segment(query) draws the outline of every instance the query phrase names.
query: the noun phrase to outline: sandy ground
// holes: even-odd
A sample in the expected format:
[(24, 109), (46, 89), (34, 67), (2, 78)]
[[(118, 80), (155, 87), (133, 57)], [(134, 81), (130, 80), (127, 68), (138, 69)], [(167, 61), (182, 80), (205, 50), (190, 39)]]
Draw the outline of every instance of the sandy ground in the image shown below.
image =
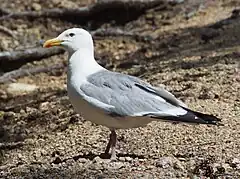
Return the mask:
[[(195, 178), (207, 177), (212, 178), (240, 178), (240, 74), (239, 70), (240, 52), (240, 14), (232, 11), (240, 7), (239, 1), (222, 0), (220, 1), (204, 1), (194, 4), (181, 4), (161, 10), (151, 9), (135, 20), (122, 25), (111, 23), (103, 24), (102, 27), (120, 28), (124, 31), (130, 31), (147, 37), (150, 36), (150, 40), (140, 41), (130, 37), (107, 37), (95, 39), (96, 53), (97, 59), (104, 63), (107, 68), (137, 76), (155, 85), (162, 84), (194, 110), (215, 115), (222, 119), (223, 126), (190, 125), (184, 124), (174, 124), (163, 122), (154, 122), (143, 128), (117, 131), (118, 137), (117, 151), (118, 159), (115, 163), (101, 157), (108, 139), (109, 132), (107, 128), (93, 124), (74, 112), (66, 94), (66, 69), (24, 77), (16, 80), (16, 82), (33, 85), (37, 87), (36, 91), (26, 92), (13, 91), (10, 87), (11, 83), (0, 85), (0, 178)], [(79, 25), (57, 19), (40, 19), (29, 21), (12, 19), (8, 21), (0, 21), (2, 25), (12, 30), (16, 37), (14, 39), (1, 31), (0, 51), (21, 49), (39, 46), (39, 39), (46, 39), (54, 37), (65, 29)], [(44, 8), (61, 7), (66, 7), (70, 8), (87, 4), (92, 1), (64, 1), (52, 0), (47, 3), (35, 0), (34, 5), (28, 1), (8, 1), (0, 0), (1, 7), (11, 10), (40, 10)], [(21, 68), (29, 68), (66, 62), (67, 55), (63, 54), (23, 65)]]

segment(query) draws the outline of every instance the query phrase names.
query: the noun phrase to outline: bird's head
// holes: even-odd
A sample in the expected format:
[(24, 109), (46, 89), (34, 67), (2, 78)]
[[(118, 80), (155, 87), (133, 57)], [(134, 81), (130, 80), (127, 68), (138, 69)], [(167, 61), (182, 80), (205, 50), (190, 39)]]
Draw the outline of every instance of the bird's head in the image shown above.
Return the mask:
[(86, 49), (93, 51), (93, 40), (91, 34), (87, 31), (83, 29), (79, 28), (72, 28), (63, 32), (57, 37), (53, 39), (48, 40), (44, 43), (43, 47), (48, 48), (54, 46), (61, 46), (71, 53), (73, 53), (78, 50), (83, 48)]

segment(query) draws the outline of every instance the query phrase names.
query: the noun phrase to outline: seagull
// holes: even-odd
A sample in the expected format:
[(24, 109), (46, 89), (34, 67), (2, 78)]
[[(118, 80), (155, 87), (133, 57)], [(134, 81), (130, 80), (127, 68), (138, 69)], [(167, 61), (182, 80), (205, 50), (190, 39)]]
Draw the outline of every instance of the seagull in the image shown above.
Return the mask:
[(72, 28), (62, 32), (59, 36), (44, 43), (43, 47), (47, 48), (55, 46), (62, 46), (68, 53), (67, 88), (69, 99), (75, 111), (83, 116), (85, 119), (97, 124), (108, 127), (111, 131), (108, 143), (104, 154), (109, 155), (110, 151), (111, 160), (116, 160), (116, 154), (115, 150), (117, 140), (116, 129), (126, 129), (146, 126), (149, 123), (153, 121), (162, 121), (180, 122), (200, 124), (208, 124), (217, 125), (221, 120), (215, 116), (194, 111), (190, 109), (181, 101), (172, 94), (163, 88), (156, 87), (136, 77), (116, 72), (110, 71), (106, 69), (97, 63), (94, 57), (94, 45), (92, 36), (89, 32), (81, 28)]

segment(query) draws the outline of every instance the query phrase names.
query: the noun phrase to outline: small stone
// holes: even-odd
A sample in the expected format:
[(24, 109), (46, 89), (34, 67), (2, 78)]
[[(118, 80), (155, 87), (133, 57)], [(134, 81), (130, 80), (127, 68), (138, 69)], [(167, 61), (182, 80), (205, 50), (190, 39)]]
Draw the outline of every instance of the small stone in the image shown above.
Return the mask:
[(125, 162), (125, 157), (119, 157), (119, 161), (124, 162)]
[(119, 49), (123, 49), (125, 47), (123, 43), (120, 43), (118, 46)]
[(146, 166), (146, 168), (150, 170), (151, 170), (155, 168), (155, 166), (151, 165)]
[(38, 110), (36, 108), (28, 107), (26, 107), (26, 112), (29, 113), (34, 113)]
[(36, 159), (40, 158), (41, 156), (41, 152), (39, 151), (35, 151), (34, 154)]
[(112, 169), (116, 169), (114, 170), (119, 169), (125, 166), (124, 163), (120, 162), (110, 162), (109, 164), (108, 162), (108, 167)]
[(152, 13), (149, 13), (145, 15), (146, 20), (153, 20), (154, 16)]
[(93, 161), (95, 163), (103, 163), (102, 159), (98, 156), (94, 158)]
[(125, 157), (125, 161), (129, 162), (133, 160), (131, 157)]
[(44, 156), (48, 155), (48, 152), (46, 150), (42, 149), (40, 152), (42, 156)]
[(22, 160), (21, 159), (23, 158), (22, 154), (18, 153), (18, 159)]
[(7, 51), (8, 48), (9, 50), (9, 46), (10, 44), (8, 40), (1, 40), (0, 43), (0, 49), (3, 51)]
[(44, 102), (39, 105), (39, 109), (42, 111), (47, 111), (49, 108), (49, 104), (51, 103), (47, 102)]
[(184, 158), (178, 158), (179, 161), (186, 161), (186, 159)]
[(236, 158), (234, 158), (232, 162), (232, 164), (237, 165), (235, 164), (240, 164), (240, 159)]
[(146, 160), (144, 159), (139, 159), (139, 162), (144, 162)]
[(85, 158), (79, 158), (77, 161), (80, 163), (87, 163), (89, 161)]
[(32, 6), (34, 10), (39, 11), (42, 9), (41, 5), (37, 3), (33, 3)]
[(23, 109), (21, 109), (20, 112), (21, 116), (22, 115), (26, 114), (25, 110)]
[(172, 166), (173, 166), (173, 162), (171, 157), (162, 157), (157, 161), (156, 166), (158, 167), (165, 168), (163, 169), (168, 168)]
[(23, 83), (12, 83), (8, 85), (7, 92), (11, 94), (21, 93), (26, 92), (31, 92), (37, 89), (38, 87), (36, 85), (32, 85)]
[(115, 56), (115, 59), (118, 60), (120, 59), (120, 56), (116, 55), (118, 56)]
[[(67, 159), (65, 162), (67, 166), (71, 166), (75, 164), (75, 160), (73, 159)], [(82, 163), (81, 162), (81, 164), (82, 164)]]

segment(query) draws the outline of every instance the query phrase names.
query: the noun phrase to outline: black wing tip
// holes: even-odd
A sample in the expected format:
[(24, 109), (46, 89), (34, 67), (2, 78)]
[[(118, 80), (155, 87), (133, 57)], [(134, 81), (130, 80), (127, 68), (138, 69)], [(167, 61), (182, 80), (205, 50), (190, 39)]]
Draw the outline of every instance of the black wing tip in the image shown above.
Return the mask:
[(173, 121), (178, 123), (179, 122), (192, 123), (199, 124), (212, 125), (223, 126), (222, 122), (221, 124), (221, 119), (214, 116), (213, 115), (205, 114), (198, 112), (193, 111), (186, 109), (188, 111), (185, 115), (177, 116), (166, 116), (162, 118), (165, 119), (169, 121)]
[(204, 124), (215, 125), (222, 126), (224, 125), (220, 122), (223, 121), (219, 118), (211, 114), (206, 114), (199, 112), (188, 109), (183, 107), (184, 109), (188, 111), (189, 112), (185, 115), (193, 116), (192, 115), (196, 116), (194, 117), (198, 119), (196, 120), (200, 122), (198, 123)]
[(193, 114), (194, 114), (199, 118), (203, 120), (205, 122), (207, 123), (205, 124), (220, 125), (221, 125), (221, 119), (213, 115), (206, 114), (198, 112), (193, 112)]

